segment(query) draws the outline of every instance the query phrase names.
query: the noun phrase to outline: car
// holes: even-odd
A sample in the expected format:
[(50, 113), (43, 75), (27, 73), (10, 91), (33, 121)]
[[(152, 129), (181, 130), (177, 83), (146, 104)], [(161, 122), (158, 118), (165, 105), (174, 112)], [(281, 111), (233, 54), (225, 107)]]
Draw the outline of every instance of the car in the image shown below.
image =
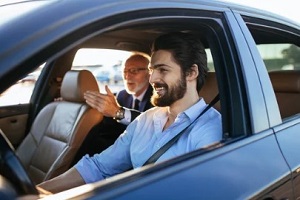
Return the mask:
[(114, 83), (117, 84), (121, 82), (123, 82), (123, 70), (121, 69), (116, 69), (114, 70), (113, 79)]
[[(0, 6), (1, 17), (0, 22), (0, 94), (43, 64), (44, 64), (28, 104), (21, 104), (0, 106), (0, 128), (2, 132), (0, 139), (0, 181), (0, 198), (13, 199), (36, 199), (40, 198), (30, 174), (34, 173), (41, 174), (51, 166), (47, 164), (51, 151), (37, 152), (34, 161), (39, 164), (29, 168), (23, 163), (15, 152), (26, 137), (31, 134), (30, 129), (40, 112), (59, 95), (63, 78), (72, 68), (72, 62), (78, 50), (84, 48), (112, 49), (149, 54), (152, 41), (161, 34), (178, 31), (196, 33), (202, 40), (205, 46), (211, 69), (200, 95), (209, 103), (218, 93), (221, 99), (214, 106), (222, 115), (223, 140), (218, 143), (159, 163), (152, 164), (117, 175), (106, 180), (88, 184), (45, 197), (47, 199), (300, 199), (300, 159), (297, 155), (300, 151), (300, 68), (290, 68), (286, 71), (284, 66), (299, 66), (300, 32), (299, 23), (269, 12), (222, 1), (194, 0), (155, 0), (151, 1), (141, 0), (63, 0), (55, 1), (51, 0), (35, 1), (26, 0)], [(30, 147), (22, 153), (26, 156), (36, 152), (28, 152), (39, 142), (32, 142)], [(42, 144), (47, 149), (47, 144), (58, 140), (54, 138)], [(66, 127), (64, 123), (58, 121), (58, 127)], [(77, 148), (72, 148), (74, 155)]]
[(94, 74), (97, 80), (98, 81), (102, 83), (104, 82), (109, 83), (111, 78), (111, 69), (106, 69), (100, 68), (100, 69), (95, 71)]
[(93, 73), (97, 80), (98, 81), (101, 83), (110, 83), (110, 81), (111, 81), (116, 84), (119, 82), (123, 81), (122, 72), (123, 74), (122, 70), (114, 67), (102, 67), (97, 70), (96, 69)]

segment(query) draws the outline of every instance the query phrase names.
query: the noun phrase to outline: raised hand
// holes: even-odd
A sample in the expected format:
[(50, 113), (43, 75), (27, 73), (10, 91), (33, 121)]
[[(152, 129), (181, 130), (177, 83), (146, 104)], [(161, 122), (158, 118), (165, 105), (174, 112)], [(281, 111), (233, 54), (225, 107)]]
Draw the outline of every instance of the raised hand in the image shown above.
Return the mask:
[(109, 117), (115, 117), (115, 115), (117, 111), (120, 107), (114, 95), (108, 87), (109, 86), (105, 85), (105, 89), (107, 94), (105, 94), (93, 91), (86, 91), (84, 94), (84, 98), (86, 99), (86, 103), (92, 107), (96, 109), (104, 115), (104, 116)]

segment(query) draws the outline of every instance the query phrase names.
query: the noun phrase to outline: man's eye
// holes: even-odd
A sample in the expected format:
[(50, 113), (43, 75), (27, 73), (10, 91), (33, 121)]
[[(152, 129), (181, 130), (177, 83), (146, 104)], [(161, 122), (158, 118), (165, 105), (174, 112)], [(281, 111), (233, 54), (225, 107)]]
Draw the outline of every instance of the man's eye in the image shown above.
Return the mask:
[(138, 69), (132, 69), (131, 68), (130, 73), (136, 74), (138, 71)]
[(160, 68), (159, 71), (161, 73), (168, 71), (167, 70), (163, 68)]

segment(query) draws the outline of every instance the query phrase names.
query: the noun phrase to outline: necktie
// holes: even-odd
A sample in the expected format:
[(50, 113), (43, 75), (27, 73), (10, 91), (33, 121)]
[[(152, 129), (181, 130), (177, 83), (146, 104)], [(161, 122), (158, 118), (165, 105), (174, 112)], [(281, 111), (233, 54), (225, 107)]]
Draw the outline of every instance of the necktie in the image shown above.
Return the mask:
[(140, 100), (136, 99), (135, 98), (134, 104), (134, 108), (135, 110), (139, 110), (139, 104)]

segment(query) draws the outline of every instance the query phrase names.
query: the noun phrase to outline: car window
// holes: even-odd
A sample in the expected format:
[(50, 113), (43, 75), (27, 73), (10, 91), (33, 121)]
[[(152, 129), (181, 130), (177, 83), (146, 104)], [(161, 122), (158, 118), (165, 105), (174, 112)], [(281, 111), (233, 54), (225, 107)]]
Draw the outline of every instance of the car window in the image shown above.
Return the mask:
[(279, 43), (277, 44), (263, 44), (257, 45), (259, 51), (262, 57), (266, 67), (268, 71), (292, 70), (300, 70), (300, 48), (293, 44), (286, 43), (284, 44)]
[[(139, 52), (134, 52), (118, 50), (106, 49), (99, 49), (83, 48), (78, 50), (73, 60), (72, 69), (76, 70), (80, 70), (85, 69), (91, 71), (95, 77), (98, 83), (100, 91), (105, 93), (105, 88), (104, 90), (105, 85), (108, 85), (112, 92), (116, 93), (121, 90), (124, 89), (124, 85), (122, 75), (122, 68), (126, 60), (130, 55), (134, 53), (138, 53), (143, 54)], [(206, 49), (208, 64), (209, 71), (215, 72), (212, 56), (210, 49)]]
[(107, 84), (113, 93), (115, 93), (125, 88), (124, 87), (122, 76), (122, 66), (127, 58), (132, 54), (132, 52), (126, 51), (106, 49), (99, 49), (83, 48), (78, 50), (76, 54), (72, 65), (72, 69), (79, 70), (85, 69), (91, 71), (95, 77), (98, 83), (100, 91), (103, 92), (106, 90), (104, 88)]
[(263, 21), (257, 20), (256, 23), (247, 24), (254, 38), (259, 53), (262, 58), (269, 75), (277, 101), (281, 116), (284, 121), (300, 113), (300, 103), (299, 105), (300, 97), (299, 91), (300, 71), (300, 54), (299, 39), (296, 37), (297, 33), (293, 34), (292, 30), (284, 29), (281, 24), (277, 24), (278, 28), (274, 28), (275, 25), (271, 26), (268, 26), (268, 21)]
[(21, 104), (28, 104), (30, 100), (36, 82), (45, 64), (39, 66), (36, 70), (30, 73), (26, 76), (18, 81), (1, 94), (0, 95), (0, 104), (1, 106), (5, 106)]
[[(108, 85), (114, 94), (125, 88), (124, 87), (122, 76), (122, 66), (124, 65), (125, 61), (133, 52), (128, 51), (105, 49), (99, 49), (83, 48), (78, 50), (73, 60), (72, 69), (79, 70), (85, 69), (91, 71), (94, 75), (98, 82), (100, 90), (105, 93), (104, 85)], [(38, 67), (37, 69), (18, 81), (4, 92), (0, 96), (0, 106), (5, 106), (23, 104), (28, 104), (30, 100), (36, 82), (41, 72), (46, 63)], [(215, 72), (212, 56), (210, 50), (211, 49), (206, 49), (207, 54), (209, 71)]]

